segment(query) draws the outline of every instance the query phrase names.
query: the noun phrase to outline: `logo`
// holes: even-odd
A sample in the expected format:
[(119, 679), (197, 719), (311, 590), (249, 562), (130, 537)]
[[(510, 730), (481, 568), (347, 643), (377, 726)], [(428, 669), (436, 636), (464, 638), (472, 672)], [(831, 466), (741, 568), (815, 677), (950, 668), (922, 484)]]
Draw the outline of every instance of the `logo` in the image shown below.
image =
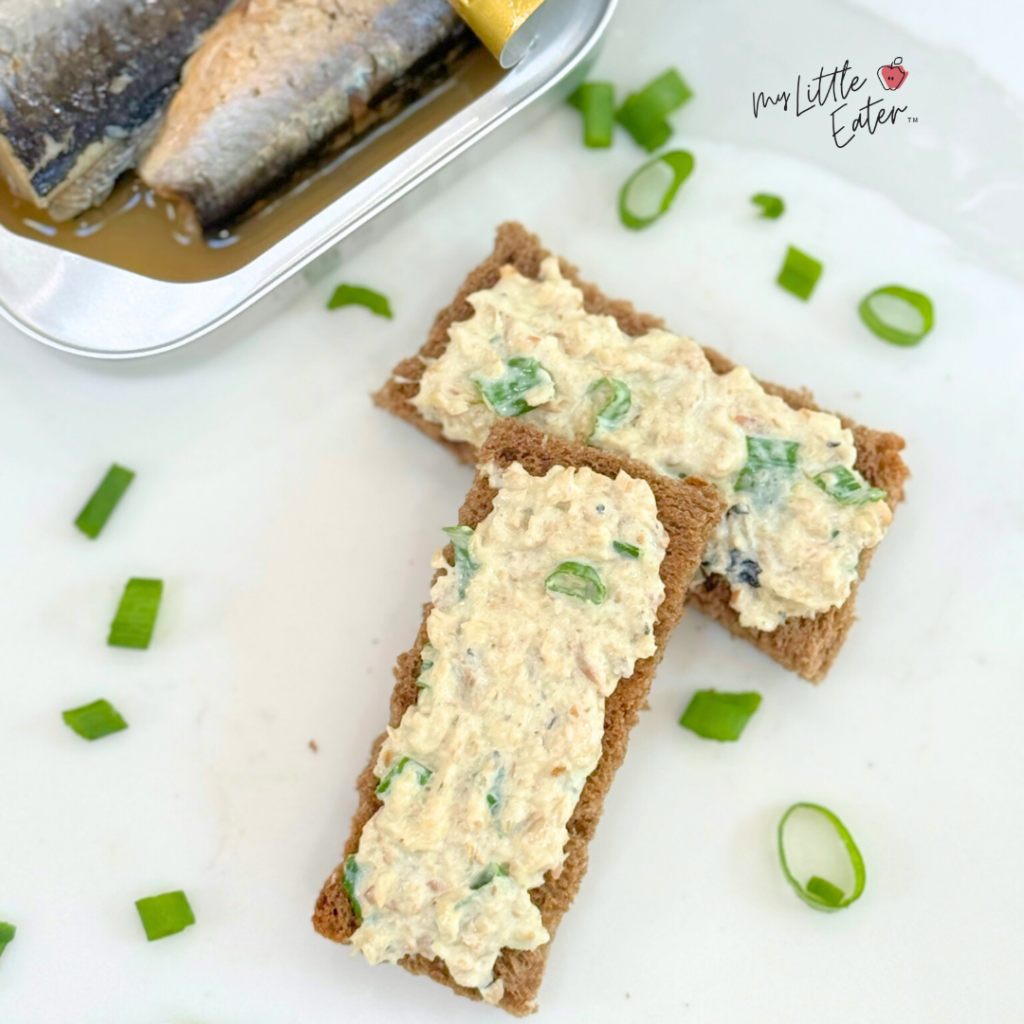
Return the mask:
[[(860, 98), (854, 95), (869, 86), (870, 80), (854, 73), (849, 60), (845, 60), (842, 66), (836, 65), (830, 73), (822, 66), (818, 74), (810, 77), (805, 83), (801, 75), (797, 74), (795, 90), (778, 92), (774, 96), (763, 91), (752, 93), (753, 113), (756, 118), (763, 113), (792, 110), (797, 119), (813, 111), (829, 107), (829, 126), (833, 142), (840, 150), (864, 135), (874, 136), (882, 125), (895, 125), (909, 106), (887, 105), (885, 97), (872, 97), (869, 93)], [(878, 80), (886, 92), (898, 91), (910, 75), (898, 56), (888, 65), (884, 65), (877, 70)], [(916, 117), (907, 116), (906, 120), (912, 123), (917, 121)]]
[(903, 84), (909, 74), (902, 66), (902, 57), (896, 57), (890, 65), (884, 65), (878, 69), (877, 75), (884, 89), (889, 90), (898, 90)]

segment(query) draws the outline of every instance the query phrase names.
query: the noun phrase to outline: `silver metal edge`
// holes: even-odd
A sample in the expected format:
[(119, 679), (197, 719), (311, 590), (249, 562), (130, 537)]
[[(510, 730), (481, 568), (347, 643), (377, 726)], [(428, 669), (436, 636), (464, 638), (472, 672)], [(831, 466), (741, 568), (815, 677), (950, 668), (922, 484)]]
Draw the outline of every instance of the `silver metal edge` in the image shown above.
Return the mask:
[(241, 269), (223, 277), (191, 285), (157, 281), (0, 230), (0, 314), (34, 339), (64, 352), (100, 359), (129, 359), (166, 352), (196, 340), (229, 321), (322, 254), (331, 249), (541, 97), (566, 80), (588, 60), (614, 13), (618, 0), (577, 0), (558, 4), (567, 14), (558, 34), (526, 55), (494, 88)]

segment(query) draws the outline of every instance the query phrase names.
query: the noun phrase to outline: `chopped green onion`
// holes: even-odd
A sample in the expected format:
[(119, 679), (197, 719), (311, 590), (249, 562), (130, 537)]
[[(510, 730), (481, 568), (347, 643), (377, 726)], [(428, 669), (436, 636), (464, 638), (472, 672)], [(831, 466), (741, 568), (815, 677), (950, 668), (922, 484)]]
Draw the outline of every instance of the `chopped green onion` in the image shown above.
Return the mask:
[(641, 551), (639, 547), (622, 541), (615, 540), (612, 547), (619, 553), (627, 557), (634, 559), (639, 559)]
[(476, 877), (470, 885), (470, 889), (475, 890), (479, 890), (491, 882), (496, 877), (508, 877), (508, 869), (502, 865), (495, 863), (491, 863)]
[(515, 357), (508, 360), (506, 372), (502, 377), (493, 380), (473, 379), (480, 395), (487, 405), (500, 417), (506, 418), (519, 416), (533, 408), (536, 403), (531, 403), (525, 396), (534, 389), (552, 383), (551, 375), (533, 357)]
[(434, 772), (410, 757), (404, 756), (389, 768), (378, 784), (375, 791), (379, 797), (387, 793), (393, 780), (404, 771), (407, 766), (411, 766), (413, 770), (417, 775), (420, 786), (424, 786)]
[(432, 644), (428, 642), (424, 646), (421, 652), (421, 666), (416, 681), (417, 688), (425, 689), (429, 688), (429, 683), (425, 682), (425, 677), (429, 671), (433, 666), (438, 655), (438, 651)]
[(764, 193), (760, 193), (752, 196), (751, 201), (762, 208), (761, 217), (764, 218), (775, 219), (783, 214), (785, 207), (783, 200), (779, 197), (774, 195)]
[(128, 728), (127, 723), (115, 708), (105, 698), (90, 704), (63, 712), (62, 717), (66, 724), (79, 735), (88, 740), (94, 740)]
[(805, 301), (809, 298), (822, 272), (823, 266), (819, 261), (795, 248), (790, 245), (782, 268), (776, 282), (785, 289)]
[(345, 858), (342, 881), (342, 888), (349, 898), (353, 911), (358, 922), (362, 924), (362, 913), (361, 906), (355, 894), (355, 890), (360, 869), (355, 855), (350, 855)]
[(456, 574), (458, 579), (458, 594), (460, 599), (464, 599), (470, 578), (479, 567), (472, 557), (469, 551), (469, 543), (474, 534), (474, 530), (468, 526), (461, 525), (452, 527), (444, 528), (444, 532), (451, 538), (454, 553)]
[(694, 164), (693, 156), (685, 151), (675, 149), (647, 162), (631, 175), (620, 192), (619, 205), (620, 218), (625, 226), (633, 230), (643, 229), (658, 220), (670, 207), (680, 187), (692, 171)]
[(16, 926), (5, 922), (0, 922), (0, 955), (2, 955), (7, 945), (15, 938), (16, 932)]
[[(834, 813), (817, 804), (803, 802), (792, 805), (785, 813), (778, 826), (778, 846), (781, 865), (786, 878), (798, 894), (808, 905), (823, 911), (832, 911), (847, 907), (861, 897), (866, 881), (866, 872), (863, 859), (850, 833)], [(786, 827), (792, 816), (801, 812), (818, 818), (833, 829), (840, 841), (853, 876), (853, 890), (848, 897), (839, 886), (817, 875), (812, 875), (806, 884), (802, 884), (790, 869), (789, 860), (792, 856), (792, 850), (787, 858)]]
[(859, 505), (885, 499), (888, 493), (883, 489), (867, 485), (845, 466), (838, 466), (826, 470), (812, 478), (815, 484), (841, 505)]
[(136, 906), (148, 940), (153, 941), (181, 932), (187, 927), (195, 923), (194, 914), (183, 891), (176, 891), (136, 901)]
[(930, 331), (935, 323), (932, 303), (926, 295), (897, 285), (889, 285), (875, 290), (864, 298), (858, 308), (861, 319), (875, 335), (891, 343), (905, 347), (917, 345)]
[(673, 132), (666, 116), (687, 102), (693, 96), (692, 92), (676, 70), (670, 69), (652, 81), (640, 91), (629, 95), (614, 116), (647, 152), (653, 152), (666, 142)]
[(141, 649), (148, 649), (161, 600), (163, 584), (161, 580), (132, 578), (127, 583), (108, 637), (108, 645)]
[(627, 384), (619, 379), (604, 377), (591, 384), (587, 391), (588, 395), (596, 396), (597, 406), (597, 414), (594, 428), (591, 436), (599, 429), (606, 431), (618, 427), (628, 414), (631, 407), (631, 393)]
[(493, 815), (497, 815), (501, 804), (505, 774), (505, 768), (501, 765), (495, 774), (494, 780), (490, 789), (486, 795), (486, 802)]
[(329, 300), (327, 308), (331, 310), (351, 305), (358, 305), (366, 308), (376, 315), (391, 319), (392, 313), (388, 299), (383, 295), (373, 290), (364, 287), (342, 284), (337, 287)]
[(81, 532), (94, 539), (98, 536), (123, 495), (134, 478), (134, 472), (118, 465), (113, 464), (76, 519), (75, 524)]
[(606, 597), (606, 589), (597, 571), (588, 565), (573, 561), (567, 561), (560, 564), (545, 580), (547, 589), (596, 604), (602, 604)]
[(723, 693), (712, 690), (696, 691), (678, 724), (704, 738), (727, 742), (738, 740), (752, 715), (758, 710), (762, 696), (756, 692), (734, 693)]
[(778, 484), (778, 478), (786, 471), (790, 471), (796, 468), (799, 442), (747, 435), (746, 439), (747, 451), (747, 462), (739, 474), (735, 486), (736, 492), (767, 492)]
[(569, 98), (569, 103), (579, 109), (583, 115), (585, 145), (590, 148), (606, 148), (612, 146), (614, 122), (614, 85), (606, 82), (588, 82), (579, 86)]

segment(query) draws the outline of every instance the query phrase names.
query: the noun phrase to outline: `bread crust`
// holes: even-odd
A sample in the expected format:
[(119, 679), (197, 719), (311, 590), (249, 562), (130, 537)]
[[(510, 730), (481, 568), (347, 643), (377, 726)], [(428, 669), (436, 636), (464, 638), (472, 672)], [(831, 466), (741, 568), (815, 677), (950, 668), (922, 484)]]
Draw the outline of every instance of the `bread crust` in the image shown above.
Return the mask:
[[(669, 636), (683, 614), (687, 591), (710, 537), (726, 505), (714, 487), (696, 479), (681, 481), (660, 475), (647, 465), (559, 439), (511, 419), (495, 425), (480, 453), (481, 465), (495, 462), (504, 468), (518, 461), (531, 475), (542, 476), (553, 466), (586, 466), (613, 479), (620, 470), (648, 482), (656, 499), (658, 515), (670, 538), (660, 572), (666, 592), (655, 623), (656, 654), (637, 662), (632, 676), (621, 681), (606, 702), (602, 753), (596, 768), (589, 776), (567, 827), (569, 836), (564, 864), (556, 879), (549, 872), (542, 885), (529, 892), (553, 941), (559, 922), (575, 896), (587, 867), (587, 846), (593, 837), (611, 781), (625, 754), (630, 730), (636, 724)], [(531, 951), (502, 950), (495, 966), (495, 976), (504, 982), (505, 992), (498, 1006), (517, 1016), (533, 1013), (550, 943)], [(317, 932), (336, 941), (347, 942), (359, 925), (341, 885), (344, 858), (322, 888), (312, 919)], [(389, 725), (396, 727), (407, 709), (417, 701), (422, 649), (427, 640), (426, 622), (432, 605), (427, 604), (414, 646), (398, 658)], [(368, 763), (357, 781), (359, 801), (343, 856), (357, 852), (362, 828), (380, 806), (374, 767), (386, 733), (375, 740)], [(459, 523), (475, 527), (490, 513), (496, 492), (479, 470), (459, 513)], [(425, 974), (468, 998), (481, 999), (478, 992), (455, 983), (443, 962), (415, 955), (399, 961), (411, 973)], [(450, 544), (445, 553), (450, 564), (454, 559)]]
[[(427, 361), (438, 358), (445, 350), (451, 325), (474, 315), (467, 298), (475, 292), (495, 287), (503, 265), (513, 265), (524, 277), (537, 278), (541, 261), (551, 254), (520, 224), (511, 222), (498, 227), (493, 252), (466, 277), (453, 302), (438, 314), (427, 340), (417, 354), (398, 363), (384, 387), (373, 396), (376, 404), (410, 423), (451, 450), (461, 461), (474, 464), (476, 457), (472, 444), (444, 439), (440, 425), (428, 422), (410, 402), (416, 396)], [(741, 627), (737, 613), (729, 605), (731, 590), (723, 576), (710, 577), (707, 588), (693, 591), (688, 602), (738, 636), (749, 641), (781, 665), (812, 682), (822, 682), (838, 654), (853, 623), (857, 582), (845, 604), (812, 617), (792, 618), (772, 632)], [(906, 443), (898, 435), (861, 426), (837, 413), (844, 426), (853, 430), (857, 451), (856, 467), (872, 485), (886, 489), (888, 503), (893, 510), (902, 500), (909, 471), (900, 454)], [(559, 257), (562, 274), (583, 291), (585, 308), (589, 313), (614, 316), (623, 332), (634, 337), (664, 326), (663, 319), (637, 311), (629, 301), (609, 299), (594, 285), (580, 280), (576, 267)], [(793, 390), (759, 380), (764, 390), (785, 400), (793, 409), (819, 409), (808, 389)], [(736, 365), (716, 351), (707, 348), (703, 349), (716, 373), (726, 373)], [(864, 578), (874, 549), (863, 551), (858, 566), (858, 582)]]

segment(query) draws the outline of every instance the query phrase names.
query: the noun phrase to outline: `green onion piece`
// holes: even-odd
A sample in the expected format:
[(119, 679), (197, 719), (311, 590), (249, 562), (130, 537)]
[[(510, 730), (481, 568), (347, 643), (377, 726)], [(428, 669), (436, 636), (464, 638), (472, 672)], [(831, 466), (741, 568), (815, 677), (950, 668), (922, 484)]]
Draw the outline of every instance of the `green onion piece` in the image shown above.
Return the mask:
[(496, 877), (508, 877), (508, 871), (505, 866), (495, 863), (491, 863), (474, 879), (470, 885), (470, 889), (475, 890), (479, 890), (491, 882)]
[(486, 795), (486, 802), (493, 815), (497, 815), (499, 812), (503, 791), (503, 786), (505, 775), (505, 768), (501, 765), (495, 774), (494, 780), (491, 788)]
[(639, 547), (628, 543), (617, 540), (613, 542), (613, 548), (619, 553), (627, 557), (634, 559), (639, 559), (641, 551)]
[(614, 116), (633, 137), (635, 141), (649, 152), (653, 152), (666, 142), (673, 132), (666, 116), (687, 102), (693, 96), (692, 92), (676, 70), (670, 69), (651, 82), (639, 92), (630, 94)]
[(725, 742), (738, 741), (747, 723), (760, 705), (761, 695), (756, 692), (734, 693), (723, 693), (712, 690), (704, 690), (695, 693), (678, 724), (704, 738)]
[(456, 574), (458, 579), (458, 594), (460, 599), (464, 599), (470, 578), (479, 567), (472, 558), (469, 549), (469, 543), (474, 534), (474, 530), (467, 526), (462, 525), (444, 528), (444, 532), (451, 538), (454, 553)]
[(762, 208), (761, 217), (764, 218), (775, 219), (781, 216), (784, 211), (785, 207), (783, 200), (779, 197), (774, 195), (763, 193), (758, 193), (751, 198), (751, 201)]
[(0, 922), (0, 955), (2, 955), (7, 945), (15, 938), (17, 927), (6, 922)]
[(777, 279), (777, 283), (785, 289), (805, 301), (809, 298), (824, 267), (819, 261), (791, 246), (788, 249), (784, 264)]
[(633, 230), (640, 230), (655, 222), (669, 209), (680, 187), (692, 171), (694, 164), (693, 156), (685, 151), (678, 150), (668, 152), (647, 162), (631, 175), (620, 192), (619, 205), (620, 218), (625, 226)]
[(606, 431), (614, 429), (621, 424), (630, 411), (631, 405), (631, 393), (627, 384), (619, 379), (604, 377), (589, 386), (587, 393), (596, 397), (597, 407), (597, 414), (594, 428), (591, 436), (599, 429)]
[(573, 561), (567, 561), (560, 564), (545, 580), (547, 589), (596, 604), (601, 604), (606, 598), (606, 589), (597, 571), (588, 565)]
[(184, 892), (176, 891), (136, 901), (136, 906), (148, 940), (153, 941), (181, 932), (187, 927), (195, 923), (195, 917)]
[(540, 403), (531, 403), (525, 396), (533, 389), (553, 383), (550, 375), (533, 357), (515, 357), (508, 361), (505, 375), (494, 380), (473, 379), (481, 398), (500, 417), (507, 418), (521, 415)]
[(889, 285), (875, 290), (864, 298), (858, 308), (861, 319), (875, 335), (893, 344), (905, 347), (917, 345), (931, 330), (934, 324), (934, 315), (932, 303), (926, 295), (897, 285)]
[(378, 784), (375, 791), (379, 797), (387, 793), (394, 778), (401, 774), (407, 766), (411, 766), (417, 775), (420, 786), (424, 786), (434, 772), (410, 757), (403, 756), (389, 768)]
[(429, 683), (425, 681), (425, 677), (434, 664), (438, 654), (437, 650), (432, 644), (428, 642), (424, 646), (421, 652), (421, 666), (416, 681), (417, 687), (424, 689), (429, 688)]
[(134, 472), (118, 465), (113, 464), (76, 519), (75, 524), (81, 532), (94, 540), (99, 535), (116, 506), (134, 478)]
[[(863, 892), (866, 881), (866, 871), (862, 856), (850, 833), (836, 815), (822, 806), (802, 801), (787, 809), (778, 826), (778, 846), (781, 865), (786, 878), (800, 897), (809, 905), (819, 910), (828, 911), (843, 909), (857, 900)], [(785, 834), (787, 824), (793, 814), (802, 811), (819, 816), (833, 828), (841, 841), (854, 876), (854, 889), (848, 897), (839, 887), (817, 875), (812, 876), (806, 885), (802, 885), (791, 871), (787, 859)]]
[(759, 437), (748, 435), (746, 441), (748, 459), (738, 476), (734, 489), (738, 492), (755, 492), (765, 490), (771, 485), (777, 483), (777, 479), (784, 471), (792, 471), (796, 467), (799, 442), (772, 438)]
[(867, 485), (845, 466), (838, 466), (826, 470), (812, 478), (815, 484), (841, 505), (859, 505), (885, 499), (888, 493), (883, 489)]
[(364, 287), (342, 284), (336, 288), (327, 305), (328, 310), (354, 305), (362, 306), (379, 316), (391, 319), (392, 313), (388, 299), (383, 295), (373, 290)]
[(569, 98), (569, 103), (581, 111), (583, 115), (584, 135), (584, 144), (590, 148), (606, 148), (612, 146), (614, 122), (614, 85), (606, 82), (588, 82), (579, 86)]
[(148, 648), (159, 608), (163, 585), (162, 580), (133, 578), (127, 583), (108, 637), (108, 645), (141, 649)]
[(360, 869), (355, 855), (350, 855), (345, 858), (342, 880), (342, 888), (347, 895), (358, 923), (362, 923), (362, 913), (361, 906), (355, 894), (355, 890)]
[(63, 721), (77, 734), (88, 740), (95, 740), (128, 728), (127, 723), (115, 708), (105, 698), (90, 704), (62, 712)]

